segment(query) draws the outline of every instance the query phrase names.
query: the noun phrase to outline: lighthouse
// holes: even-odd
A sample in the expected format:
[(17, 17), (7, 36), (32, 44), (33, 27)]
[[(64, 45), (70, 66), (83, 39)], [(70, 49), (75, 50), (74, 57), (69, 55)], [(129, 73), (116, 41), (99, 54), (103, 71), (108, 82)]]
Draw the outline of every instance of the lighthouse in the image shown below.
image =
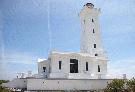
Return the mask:
[(92, 55), (93, 56), (104, 56), (104, 52), (102, 47), (100, 33), (99, 20), (99, 16), (101, 12), (100, 9), (94, 8), (94, 5), (92, 3), (88, 3), (85, 5), (84, 6), (79, 15), (80, 15), (81, 24), (82, 30), (81, 35), (80, 48), (82, 53), (88, 53)]
[[(93, 66), (92, 66), (94, 71), (93, 71), (94, 74), (98, 75), (99, 79), (101, 74), (102, 76), (106, 74), (107, 72), (107, 62), (108, 60), (104, 50), (102, 46), (101, 36), (99, 22), (99, 16), (101, 12), (101, 10), (97, 8), (96, 9), (92, 3), (88, 3), (86, 4), (85, 4), (80, 12), (79, 16), (80, 16), (81, 27), (82, 29), (81, 33), (80, 46), (81, 53), (85, 53), (91, 55), (89, 56), (93, 57)], [(103, 72), (98, 72), (101, 70)], [(99, 70), (97, 71), (94, 70)]]

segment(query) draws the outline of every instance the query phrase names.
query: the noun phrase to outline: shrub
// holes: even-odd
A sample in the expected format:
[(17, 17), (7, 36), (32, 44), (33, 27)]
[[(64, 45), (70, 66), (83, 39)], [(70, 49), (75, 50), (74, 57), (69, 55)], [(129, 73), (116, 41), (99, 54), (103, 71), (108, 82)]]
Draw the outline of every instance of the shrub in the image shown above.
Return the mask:
[(122, 92), (124, 88), (125, 82), (125, 80), (121, 79), (113, 79), (112, 82), (108, 83), (106, 88), (105, 91), (106, 92)]
[(1, 86), (2, 83), (6, 83), (10, 81), (7, 80), (0, 80), (0, 88), (0, 92), (13, 92), (11, 90), (4, 88)]
[(135, 92), (135, 79), (133, 78), (129, 80), (128, 79), (126, 83), (128, 91), (131, 92)]

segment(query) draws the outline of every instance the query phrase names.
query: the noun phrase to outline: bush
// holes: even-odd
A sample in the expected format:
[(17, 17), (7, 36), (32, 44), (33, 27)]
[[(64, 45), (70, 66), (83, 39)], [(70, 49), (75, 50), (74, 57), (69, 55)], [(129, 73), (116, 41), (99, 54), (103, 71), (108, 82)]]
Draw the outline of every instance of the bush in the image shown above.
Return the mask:
[(1, 86), (2, 83), (6, 83), (10, 81), (7, 80), (0, 80), (0, 88), (0, 92), (13, 92), (11, 90), (4, 88)]
[(6, 83), (10, 81), (8, 80), (0, 80), (0, 86), (2, 83)]
[(125, 83), (125, 80), (121, 79), (116, 79), (112, 80), (112, 82), (108, 83), (106, 88), (105, 91), (106, 92), (123, 92), (124, 87)]
[(135, 92), (135, 79), (133, 78), (129, 80), (128, 79), (126, 83), (128, 91), (131, 92)]

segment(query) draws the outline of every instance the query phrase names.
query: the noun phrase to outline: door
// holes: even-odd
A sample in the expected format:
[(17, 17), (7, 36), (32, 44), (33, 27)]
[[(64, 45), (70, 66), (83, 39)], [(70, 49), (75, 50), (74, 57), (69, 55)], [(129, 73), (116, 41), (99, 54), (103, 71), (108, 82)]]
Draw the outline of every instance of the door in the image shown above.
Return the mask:
[(70, 59), (70, 73), (78, 73), (78, 60), (76, 59)]

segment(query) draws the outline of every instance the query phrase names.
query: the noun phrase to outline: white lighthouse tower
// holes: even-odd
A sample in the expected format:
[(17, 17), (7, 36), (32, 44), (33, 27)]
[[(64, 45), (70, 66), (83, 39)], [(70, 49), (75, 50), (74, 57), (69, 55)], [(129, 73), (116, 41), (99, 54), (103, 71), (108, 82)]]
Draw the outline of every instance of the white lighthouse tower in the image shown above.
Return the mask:
[[(106, 75), (107, 71), (107, 62), (108, 60), (106, 55), (104, 51), (101, 42), (102, 44), (100, 34), (99, 20), (98, 17), (99, 19), (99, 14), (101, 13), (100, 9), (94, 8), (94, 5), (91, 3), (87, 3), (87, 5), (86, 3), (80, 13), (81, 27), (82, 25), (81, 40), (80, 45), (81, 53), (85, 53), (91, 55), (89, 56), (93, 57), (93, 67), (92, 65), (94, 72), (92, 72), (100, 77), (101, 74), (103, 78), (104, 75)], [(97, 68), (102, 70), (102, 72), (99, 72), (95, 71)]]
[(92, 55), (93, 56), (104, 56), (104, 52), (102, 48), (100, 36), (99, 25), (98, 17), (100, 13), (100, 9), (94, 8), (94, 5), (92, 3), (88, 3), (85, 5), (84, 6), (80, 13), (81, 24), (83, 31), (82, 29), (81, 38), (81, 46), (80, 44), (81, 52), (84, 53), (88, 53)]

